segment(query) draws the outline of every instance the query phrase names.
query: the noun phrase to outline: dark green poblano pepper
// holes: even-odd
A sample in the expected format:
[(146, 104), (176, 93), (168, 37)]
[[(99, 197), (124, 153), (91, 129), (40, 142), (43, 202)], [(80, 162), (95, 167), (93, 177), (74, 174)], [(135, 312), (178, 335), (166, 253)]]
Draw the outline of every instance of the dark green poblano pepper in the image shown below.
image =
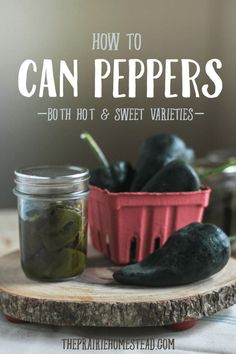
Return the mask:
[(110, 164), (109, 163), (101, 149), (89, 133), (81, 133), (81, 138), (87, 142), (92, 150), (95, 154), (99, 161), (101, 165), (101, 167), (94, 169), (90, 171), (90, 184), (98, 187), (102, 189), (107, 189), (111, 192), (128, 192), (134, 175), (134, 170), (131, 164), (127, 161), (121, 160), (115, 161)]
[(204, 174), (200, 175), (197, 174), (193, 167), (183, 160), (174, 160), (165, 165), (160, 170), (156, 172), (153, 176), (143, 187), (141, 191), (144, 192), (160, 192), (158, 193), (167, 192), (185, 192), (196, 191), (200, 190), (201, 184), (201, 180), (204, 180), (204, 177), (222, 172), (227, 168), (231, 166), (235, 166), (236, 162), (235, 160), (228, 163), (206, 171)]
[(150, 286), (154, 287), (173, 286), (186, 284), (198, 281), (207, 278), (221, 270), (225, 266), (229, 259), (230, 255), (230, 241), (228, 236), (218, 227), (212, 224), (205, 224), (194, 222), (173, 233), (162, 248), (156, 250), (142, 262), (126, 266), (117, 271), (113, 275), (114, 279), (119, 282), (125, 284)]
[(198, 191), (200, 188), (200, 179), (195, 171), (190, 165), (185, 162), (181, 160), (174, 160), (166, 165), (160, 170), (146, 183), (142, 189), (143, 192), (183, 192)]
[(161, 169), (170, 162), (177, 159), (181, 159), (187, 162), (191, 162), (194, 154), (192, 149), (187, 148), (183, 140), (175, 135), (171, 134), (157, 134), (146, 139), (140, 147), (138, 158), (135, 167), (136, 171), (134, 177), (130, 190), (132, 192), (140, 191), (151, 178)]

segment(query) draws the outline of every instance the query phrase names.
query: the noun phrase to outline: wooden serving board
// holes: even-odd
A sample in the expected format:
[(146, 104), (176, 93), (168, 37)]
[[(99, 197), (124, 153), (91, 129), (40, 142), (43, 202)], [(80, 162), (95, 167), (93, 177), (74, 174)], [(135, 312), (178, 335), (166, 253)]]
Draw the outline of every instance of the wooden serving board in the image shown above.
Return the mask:
[(150, 288), (131, 286), (123, 286), (115, 282), (112, 277), (112, 273), (117, 268), (97, 253), (90, 254), (87, 267), (84, 273), (77, 279), (65, 282), (49, 283), (36, 282), (26, 278), (21, 269), (18, 250), (0, 258), (0, 309), (4, 314), (24, 321), (54, 325), (77, 326), (125, 326), (132, 327), (169, 325), (191, 319), (199, 319), (233, 305), (236, 301), (236, 260), (230, 259), (226, 267), (221, 271), (207, 280), (184, 286), (164, 288)]

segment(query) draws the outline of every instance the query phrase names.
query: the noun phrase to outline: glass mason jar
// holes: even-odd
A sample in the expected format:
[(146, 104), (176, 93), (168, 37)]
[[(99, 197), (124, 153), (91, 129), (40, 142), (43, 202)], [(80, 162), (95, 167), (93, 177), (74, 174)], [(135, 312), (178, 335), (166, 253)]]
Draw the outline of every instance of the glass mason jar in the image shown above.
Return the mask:
[(26, 276), (34, 280), (51, 281), (59, 281), (69, 279), (77, 276), (83, 272), (86, 264), (87, 236), (87, 199), (89, 191), (88, 187), (89, 173), (86, 168), (75, 166), (39, 166), (35, 167), (22, 168), (15, 171), (15, 181), (16, 185), (14, 192), (17, 197), (18, 205), (21, 260), (21, 265)]
[[(202, 181), (205, 184), (210, 186), (212, 190), (209, 206), (204, 213), (204, 222), (215, 223), (225, 231), (229, 235), (236, 234), (236, 166), (231, 166), (224, 169), (222, 172), (205, 177)], [(197, 160), (194, 166), (201, 175), (210, 170), (229, 163), (236, 160), (236, 151), (222, 150), (216, 150), (208, 153), (205, 158)]]

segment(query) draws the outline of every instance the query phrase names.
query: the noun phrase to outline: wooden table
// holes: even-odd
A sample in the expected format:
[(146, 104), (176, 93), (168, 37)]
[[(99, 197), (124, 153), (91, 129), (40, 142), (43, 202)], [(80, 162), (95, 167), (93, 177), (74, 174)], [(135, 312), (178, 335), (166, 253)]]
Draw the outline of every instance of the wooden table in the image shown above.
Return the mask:
[[(21, 320), (44, 324), (78, 326), (99, 326), (118, 327), (122, 326), (135, 327), (168, 325), (180, 323), (184, 321), (195, 320), (211, 315), (234, 304), (236, 300), (236, 260), (231, 259), (225, 268), (210, 278), (195, 283), (177, 287), (157, 288), (126, 286), (115, 282), (112, 277), (113, 272), (118, 268), (93, 248), (89, 242), (87, 267), (83, 274), (76, 279), (67, 282), (45, 283), (33, 281), (27, 278), (21, 269), (19, 251), (13, 252), (0, 258), (0, 282), (1, 310), (7, 315)], [(15, 213), (6, 211), (1, 214), (5, 235), (2, 239), (6, 247), (16, 247), (17, 223), (17, 217)]]
[[(150, 338), (155, 340), (160, 339), (174, 339), (175, 343), (175, 349), (172, 353), (179, 354), (208, 353), (231, 354), (235, 354), (236, 342), (235, 332), (236, 330), (236, 305), (227, 310), (221, 311), (215, 315), (211, 316), (199, 321), (195, 327), (185, 332), (176, 332), (162, 327), (136, 328), (110, 328), (109, 330), (104, 328), (89, 328), (55, 327), (32, 324), (16, 324), (6, 321), (0, 313), (0, 354), (15, 354), (17, 351), (38, 354), (45, 353), (56, 354), (65, 353), (62, 347), (62, 342), (63, 338), (74, 338), (88, 340), (95, 338), (99, 340), (107, 339), (114, 340), (132, 340), (134, 337), (141, 340)], [(4, 210), (0, 212), (0, 255), (16, 250), (19, 246), (18, 237), (17, 212), (13, 210)], [(135, 353), (140, 354), (152, 353), (154, 351), (143, 350), (136, 348)], [(117, 353), (117, 351), (110, 349), (109, 353)], [(169, 352), (160, 350), (159, 352), (164, 353)]]

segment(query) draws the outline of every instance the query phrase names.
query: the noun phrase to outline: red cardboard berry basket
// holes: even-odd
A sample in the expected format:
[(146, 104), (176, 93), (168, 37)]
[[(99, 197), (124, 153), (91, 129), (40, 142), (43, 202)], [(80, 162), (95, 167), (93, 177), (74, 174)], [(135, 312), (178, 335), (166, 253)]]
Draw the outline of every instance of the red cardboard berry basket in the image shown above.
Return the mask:
[(173, 232), (194, 221), (201, 222), (203, 217), (204, 209), (208, 206), (211, 190), (207, 187), (202, 187), (200, 191), (188, 192), (164, 193), (131, 192), (127, 193), (113, 193), (91, 185), (91, 191), (89, 199), (88, 218), (88, 222), (93, 245), (107, 257), (117, 264), (127, 264), (134, 261), (141, 261), (157, 248), (162, 246)]

